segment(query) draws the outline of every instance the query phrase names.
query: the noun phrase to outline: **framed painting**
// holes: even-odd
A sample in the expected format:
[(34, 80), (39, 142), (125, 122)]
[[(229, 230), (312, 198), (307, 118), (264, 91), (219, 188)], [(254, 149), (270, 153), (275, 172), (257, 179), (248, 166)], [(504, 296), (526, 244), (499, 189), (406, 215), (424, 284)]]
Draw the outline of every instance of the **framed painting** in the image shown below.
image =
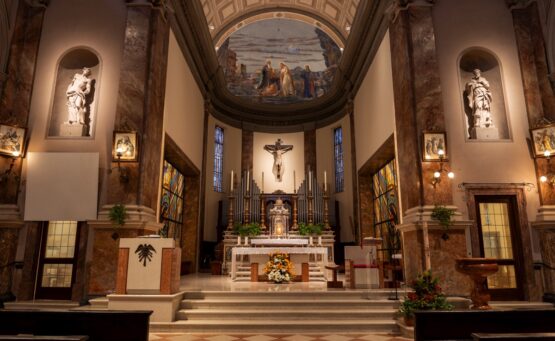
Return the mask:
[(7, 125), (0, 125), (0, 154), (8, 155), (17, 157), (23, 154), (24, 149), (26, 129)]
[(532, 129), (530, 129), (530, 133), (532, 138), (533, 146), (534, 157), (549, 157), (555, 155), (555, 124), (548, 125)]
[(444, 161), (448, 160), (448, 153), (446, 143), (446, 132), (423, 132), (422, 155), (424, 161)]
[(129, 132), (115, 131), (113, 141), (113, 160), (116, 161), (134, 162), (138, 161), (138, 136), (137, 132)]

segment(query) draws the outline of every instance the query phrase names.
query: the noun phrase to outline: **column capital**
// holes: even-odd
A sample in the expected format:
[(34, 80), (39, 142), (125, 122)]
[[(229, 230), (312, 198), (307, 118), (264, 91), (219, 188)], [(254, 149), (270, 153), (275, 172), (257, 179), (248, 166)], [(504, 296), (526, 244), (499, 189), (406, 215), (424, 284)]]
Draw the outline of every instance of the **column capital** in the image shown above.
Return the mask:
[(405, 11), (412, 7), (431, 7), (435, 4), (436, 0), (395, 0), (391, 2), (391, 3), (386, 12), (390, 14), (392, 21), (395, 21), (401, 11)]
[(535, 0), (506, 0), (507, 7), (511, 10), (520, 9), (526, 8), (533, 3), (537, 1)]
[(30, 7), (39, 8), (45, 8), (49, 6), (50, 0), (25, 0), (25, 1)]

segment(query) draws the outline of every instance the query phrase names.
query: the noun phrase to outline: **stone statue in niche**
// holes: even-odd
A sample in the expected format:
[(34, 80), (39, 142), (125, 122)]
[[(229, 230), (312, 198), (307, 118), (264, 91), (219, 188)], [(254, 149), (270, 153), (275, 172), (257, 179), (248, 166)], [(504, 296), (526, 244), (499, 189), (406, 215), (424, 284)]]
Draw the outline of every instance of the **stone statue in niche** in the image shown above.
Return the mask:
[(278, 139), (274, 145), (264, 145), (264, 149), (273, 155), (274, 159), (274, 163), (273, 166), (272, 171), (275, 176), (277, 181), (281, 183), (284, 171), (282, 155), (289, 151), (293, 149), (293, 145), (282, 145), (282, 140)]
[(66, 91), (68, 114), (68, 119), (67, 123), (71, 125), (79, 124), (80, 125), (85, 125), (85, 115), (87, 111), (87, 96), (90, 94), (91, 90), (92, 79), (90, 78), (91, 72), (90, 68), (84, 67), (81, 74), (77, 73), (74, 76)]
[(471, 138), (478, 139), (499, 139), (498, 132), (494, 125), (491, 114), (492, 92), (491, 94), (490, 85), (486, 78), (481, 76), (481, 69), (474, 69), (472, 79), (466, 83), (465, 89), (465, 93), (467, 100), (468, 107), (471, 111), (473, 122), (473, 126), (471, 129)]

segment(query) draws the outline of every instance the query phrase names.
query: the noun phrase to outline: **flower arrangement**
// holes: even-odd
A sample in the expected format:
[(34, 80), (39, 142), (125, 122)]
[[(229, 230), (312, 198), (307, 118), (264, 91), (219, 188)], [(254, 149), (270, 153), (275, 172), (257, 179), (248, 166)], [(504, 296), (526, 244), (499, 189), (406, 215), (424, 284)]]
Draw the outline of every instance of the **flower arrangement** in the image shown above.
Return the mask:
[(417, 279), (412, 282), (411, 287), (414, 291), (409, 293), (401, 304), (399, 310), (405, 319), (405, 320), (414, 318), (414, 310), (450, 310), (454, 307), (451, 304), (447, 303), (446, 298), (439, 284), (439, 280), (437, 277), (433, 277), (430, 271), (427, 271), (417, 277)]
[(267, 276), (268, 276), (268, 280), (272, 281), (275, 283), (289, 282), (293, 279), (294, 275), (293, 270), (293, 266), (289, 259), (288, 255), (284, 253), (277, 253), (273, 254), (270, 254), (270, 260), (266, 264), (264, 271)]

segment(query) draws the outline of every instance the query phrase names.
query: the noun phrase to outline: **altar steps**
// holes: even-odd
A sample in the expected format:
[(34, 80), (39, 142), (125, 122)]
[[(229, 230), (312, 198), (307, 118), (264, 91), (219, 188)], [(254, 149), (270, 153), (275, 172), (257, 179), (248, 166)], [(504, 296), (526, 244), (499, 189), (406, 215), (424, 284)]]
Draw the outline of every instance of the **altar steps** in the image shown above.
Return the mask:
[(388, 290), (352, 291), (337, 290), (331, 291), (314, 290), (310, 291), (282, 291), (288, 289), (287, 285), (277, 285), (268, 283), (267, 291), (206, 291), (186, 292), (176, 315), (176, 321), (171, 323), (151, 323), (151, 331), (182, 332), (237, 332), (292, 333), (330, 332), (335, 333), (362, 332), (366, 333), (377, 332), (397, 333), (399, 331), (395, 318), (399, 302), (387, 299), (392, 293)]

